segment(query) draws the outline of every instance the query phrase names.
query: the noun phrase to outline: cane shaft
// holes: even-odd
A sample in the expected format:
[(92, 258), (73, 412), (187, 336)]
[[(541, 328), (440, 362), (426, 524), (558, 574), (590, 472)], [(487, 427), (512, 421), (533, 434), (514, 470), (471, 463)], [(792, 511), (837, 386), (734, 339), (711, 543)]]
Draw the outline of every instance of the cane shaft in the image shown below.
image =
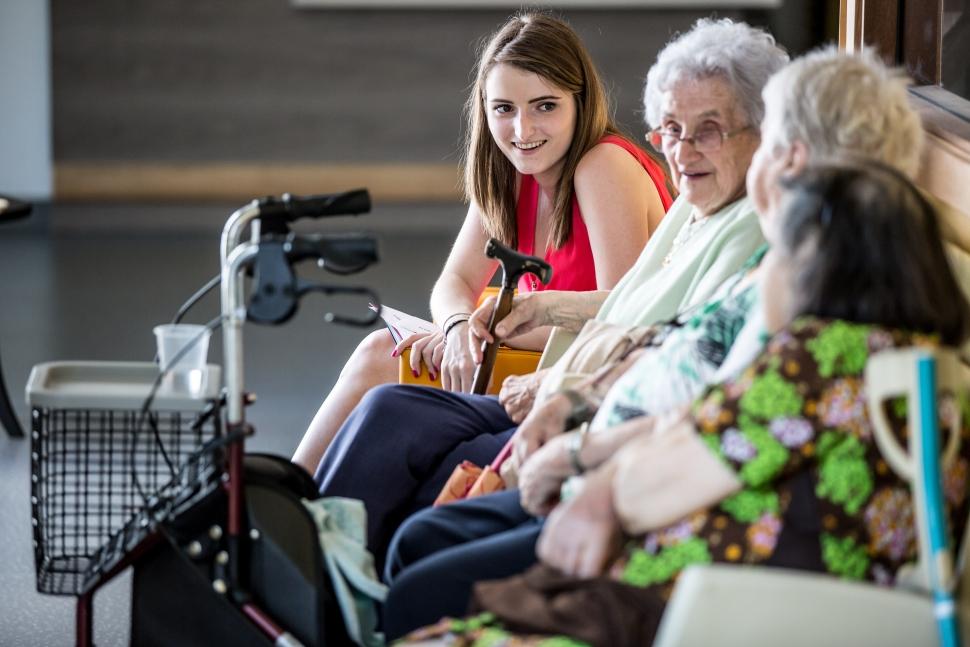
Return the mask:
[(489, 334), (496, 340), (491, 343), (483, 342), (482, 346), (483, 360), (476, 370), (472, 393), (477, 394), (485, 394), (493, 371), (500, 343), (495, 337), (495, 326), (511, 312), (514, 288), (503, 286), (500, 292), (489, 323)]

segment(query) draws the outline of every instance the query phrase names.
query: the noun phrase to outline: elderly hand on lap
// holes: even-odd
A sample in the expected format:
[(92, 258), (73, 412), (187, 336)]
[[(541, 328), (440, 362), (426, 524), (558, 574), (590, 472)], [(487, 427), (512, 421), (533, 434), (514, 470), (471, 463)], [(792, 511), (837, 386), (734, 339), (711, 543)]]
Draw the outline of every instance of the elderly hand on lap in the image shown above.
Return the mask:
[(533, 408), (538, 390), (542, 382), (543, 376), (547, 373), (547, 369), (524, 375), (511, 375), (504, 380), (498, 398), (512, 421), (518, 423), (522, 422)]
[(521, 468), (518, 480), (521, 505), (530, 513), (536, 516), (543, 516), (548, 514), (558, 502), (561, 488), (566, 479), (577, 473), (570, 457), (570, 442), (573, 440), (569, 434), (563, 434), (552, 439), (532, 455)]
[(602, 573), (619, 551), (623, 535), (638, 535), (667, 526), (695, 511), (705, 509), (739, 490), (742, 485), (734, 471), (722, 463), (702, 441), (692, 423), (681, 415), (668, 417), (670, 424), (658, 429), (656, 433), (639, 436), (624, 446), (615, 457), (587, 477), (578, 495), (560, 505), (550, 514), (537, 546), (537, 553), (543, 562), (573, 576), (592, 577)]
[(619, 519), (613, 505), (612, 482), (614, 470), (610, 465), (586, 476), (582, 489), (578, 495), (556, 507), (549, 516), (537, 545), (537, 555), (542, 562), (572, 576), (591, 577), (601, 574), (620, 553), (624, 536)]
[(522, 465), (533, 453), (552, 439), (565, 431), (565, 424), (572, 410), (572, 403), (567, 397), (561, 394), (556, 394), (546, 400), (540, 405), (532, 409), (517, 430), (513, 447), (513, 459), (517, 465)]

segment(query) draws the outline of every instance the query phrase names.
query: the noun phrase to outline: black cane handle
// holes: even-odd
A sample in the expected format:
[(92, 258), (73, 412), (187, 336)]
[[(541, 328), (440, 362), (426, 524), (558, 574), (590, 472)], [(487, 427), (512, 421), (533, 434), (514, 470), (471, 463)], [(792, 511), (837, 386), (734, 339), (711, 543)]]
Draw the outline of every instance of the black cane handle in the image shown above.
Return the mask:
[(489, 324), (489, 332), (495, 340), (491, 343), (483, 342), (482, 347), (483, 358), (475, 373), (472, 392), (476, 394), (485, 394), (491, 378), (500, 344), (499, 340), (495, 339), (495, 326), (508, 315), (512, 308), (512, 302), (514, 294), (514, 290), (503, 286), (500, 291)]

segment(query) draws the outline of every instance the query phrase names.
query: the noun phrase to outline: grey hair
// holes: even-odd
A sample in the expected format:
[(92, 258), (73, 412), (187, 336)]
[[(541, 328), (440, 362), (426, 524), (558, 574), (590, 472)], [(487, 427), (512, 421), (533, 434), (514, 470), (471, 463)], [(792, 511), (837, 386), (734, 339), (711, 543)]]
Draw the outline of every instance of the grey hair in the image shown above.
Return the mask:
[(763, 92), (766, 103), (770, 104), (773, 117), (769, 127), (773, 132), (763, 134), (768, 145), (787, 146), (797, 139), (805, 145), (813, 161), (831, 161), (848, 156), (862, 156), (880, 161), (899, 170), (912, 180), (919, 167), (924, 136), (920, 118), (909, 102), (907, 90), (909, 80), (902, 71), (888, 67), (869, 49), (857, 54), (842, 54), (833, 47), (825, 47), (797, 59), (770, 79)]
[(657, 127), (661, 117), (662, 94), (679, 81), (720, 77), (727, 81), (747, 122), (757, 128), (765, 114), (761, 91), (770, 77), (788, 62), (789, 57), (770, 34), (741, 22), (724, 19), (716, 20), (705, 18), (697, 21), (692, 29), (669, 42), (659, 54), (656, 62), (648, 72), (644, 96), (644, 104), (648, 127)]

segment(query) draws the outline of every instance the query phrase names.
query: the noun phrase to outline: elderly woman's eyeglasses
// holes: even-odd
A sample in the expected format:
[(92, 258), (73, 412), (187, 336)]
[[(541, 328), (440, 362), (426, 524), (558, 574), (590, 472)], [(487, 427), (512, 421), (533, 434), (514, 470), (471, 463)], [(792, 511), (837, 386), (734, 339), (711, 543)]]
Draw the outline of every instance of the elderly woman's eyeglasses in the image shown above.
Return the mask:
[(714, 152), (720, 149), (724, 141), (752, 128), (751, 124), (731, 131), (725, 132), (715, 125), (701, 126), (692, 136), (683, 136), (679, 130), (662, 127), (658, 127), (646, 133), (646, 141), (656, 150), (662, 154), (664, 147), (672, 147), (679, 142), (685, 142), (691, 144), (697, 152), (704, 153)]

